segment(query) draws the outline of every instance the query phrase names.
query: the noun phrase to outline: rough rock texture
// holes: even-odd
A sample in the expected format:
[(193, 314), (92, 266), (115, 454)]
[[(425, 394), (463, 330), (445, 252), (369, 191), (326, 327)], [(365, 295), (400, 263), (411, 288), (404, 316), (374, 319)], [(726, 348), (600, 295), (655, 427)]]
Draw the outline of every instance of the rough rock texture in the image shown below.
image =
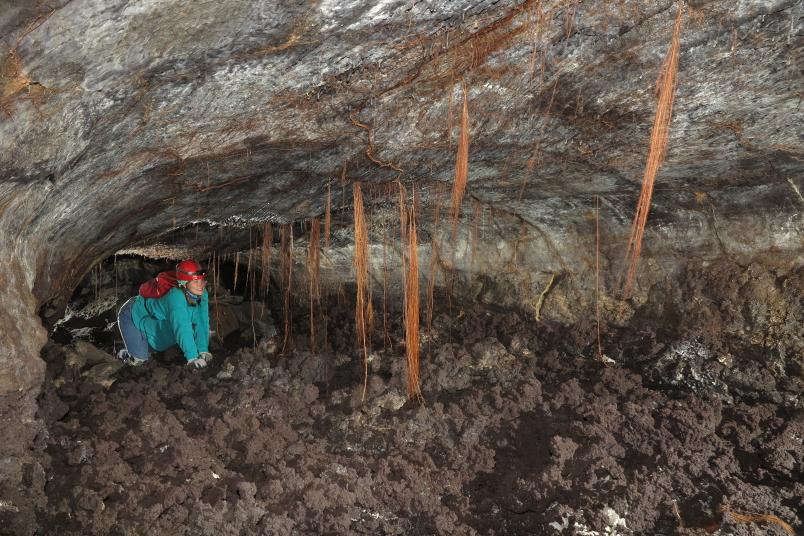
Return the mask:
[[(801, 461), (804, 457), (802, 406), (787, 400), (731, 403), (720, 400), (717, 387), (704, 384), (674, 393), (644, 386), (639, 373), (574, 357), (574, 347), (587, 341), (576, 332), (535, 325), (517, 312), (491, 314), (483, 307), (459, 315), (437, 314), (429, 342), (431, 353), (422, 366), (425, 405), (406, 403), (404, 358), (395, 349), (373, 353), (368, 398), (362, 403), (360, 370), (351, 352), (311, 354), (302, 348), (305, 336), (297, 338), (298, 350), (281, 357), (250, 350), (218, 353), (214, 367), (200, 373), (169, 357), (121, 373), (110, 389), (80, 379), (81, 365), (65, 364), (60, 346), (48, 345), (49, 379), (42, 405), (49, 431), (45, 452), (47, 505), (40, 511), (40, 521), (58, 534), (554, 534), (601, 535), (701, 533), (702, 527), (736, 535), (784, 534), (780, 527), (768, 524), (738, 525), (724, 510), (773, 514), (800, 529), (804, 510)], [(330, 326), (334, 338), (351, 346), (351, 325), (335, 321)], [(755, 371), (733, 364), (727, 386), (750, 380)], [(796, 393), (804, 385), (799, 377), (798, 384), (777, 392)]]
[[(397, 177), (450, 181), (453, 163), (450, 126), (457, 128), (448, 103), (460, 98), (459, 79), (467, 80), (471, 114), (471, 193), (481, 200), (549, 229), (553, 237), (573, 239), (572, 227), (591, 209), (591, 194), (601, 195), (613, 223), (627, 225), (644, 159), (653, 108), (653, 83), (668, 43), (674, 2), (539, 3), (339, 2), (287, 3), (207, 2), (188, 7), (179, 2), (151, 1), (136, 4), (71, 2), (28, 21), (24, 7), (6, 17), (3, 107), (7, 115), (0, 128), (0, 188), (4, 195), (3, 226), (20, 231), (36, 275), (35, 294), (43, 300), (75, 286), (79, 273), (119, 248), (193, 221), (294, 220), (322, 213), (326, 188), (347, 168), (346, 179), (391, 180)], [(714, 247), (714, 220), (723, 228), (723, 247), (747, 250), (800, 247), (801, 138), (799, 14), (794, 1), (707, 2), (688, 13), (682, 41), (681, 71), (669, 152), (651, 217), (659, 234), (695, 226), (696, 242), (675, 238), (682, 250)]]
[[(533, 276), (519, 302), (534, 302), (554, 273), (562, 280), (587, 283), (563, 287), (562, 321), (576, 321), (589, 299), (594, 194), (600, 196), (605, 276), (615, 279), (639, 184), (654, 105), (653, 91), (676, 11), (670, 0), (475, 2), (330, 1), (299, 2), (57, 1), (0, 1), (0, 362), (0, 443), (2, 518), (29, 527), (32, 505), (43, 498), (28, 476), (42, 472), (29, 453), (33, 438), (43, 431), (33, 405), (45, 370), (38, 353), (46, 339), (36, 314), (44, 303), (63, 304), (90, 267), (118, 250), (159, 240), (196, 222), (219, 224), (300, 220), (322, 214), (328, 187), (348, 214), (348, 186), (352, 181), (417, 183), (424, 207), (434, 203), (441, 184), (451, 182), (462, 80), (468, 89), (471, 128), (469, 191), (459, 238), (442, 237), (444, 250), (469, 251), (471, 215), (498, 213), (507, 220), (482, 237), (476, 278), (466, 288), (493, 277), (502, 280), (480, 285), (477, 296), (489, 296), (509, 284), (509, 300), (520, 279), (497, 278), (514, 266)], [(660, 174), (650, 218), (640, 300), (668, 274), (684, 273), (686, 260), (736, 259), (744, 265), (773, 251), (787, 272), (802, 264), (802, 207), (801, 6), (796, 0), (690, 1), (682, 35), (679, 83), (667, 160)], [(458, 253), (450, 266), (466, 271), (470, 258)]]

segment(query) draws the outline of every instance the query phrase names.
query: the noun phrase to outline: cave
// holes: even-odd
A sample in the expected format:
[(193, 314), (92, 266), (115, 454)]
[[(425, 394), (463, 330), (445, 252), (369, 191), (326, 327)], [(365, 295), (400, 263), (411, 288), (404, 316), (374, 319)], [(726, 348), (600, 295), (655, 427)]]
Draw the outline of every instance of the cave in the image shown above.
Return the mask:
[[(802, 4), (799, 0), (501, 0), (457, 1), (352, 0), (183, 2), (175, 0), (0, 0), (0, 534), (435, 534), (552, 535), (800, 534), (804, 525), (804, 143)], [(192, 258), (206, 269), (211, 359), (204, 369), (173, 346), (137, 366), (119, 359), (118, 311), (146, 281)]]

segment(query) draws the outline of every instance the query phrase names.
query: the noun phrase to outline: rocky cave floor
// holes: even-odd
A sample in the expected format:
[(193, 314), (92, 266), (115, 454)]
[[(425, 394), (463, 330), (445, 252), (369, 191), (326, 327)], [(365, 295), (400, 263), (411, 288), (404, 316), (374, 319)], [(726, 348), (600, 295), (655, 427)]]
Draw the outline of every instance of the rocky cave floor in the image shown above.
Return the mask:
[[(206, 371), (189, 370), (176, 352), (159, 353), (146, 366), (119, 368), (109, 356), (111, 338), (95, 337), (95, 345), (54, 338), (42, 352), (48, 364), (48, 381), (40, 401), (48, 432), (36, 442), (46, 473), (30, 477), (44, 480), (47, 500), (38, 513), (42, 534), (579, 534), (787, 534), (782, 525), (764, 520), (738, 522), (733, 514), (773, 514), (800, 532), (804, 518), (804, 419), (802, 415), (800, 370), (774, 373), (754, 357), (721, 351), (711, 356), (691, 332), (676, 341), (642, 328), (606, 329), (606, 352), (616, 363), (606, 366), (596, 361), (589, 327), (569, 329), (534, 321), (531, 313), (479, 305), (448, 308), (444, 298), (422, 347), (423, 404), (406, 400), (405, 360), (399, 320), (392, 321), (389, 349), (382, 350), (381, 324), (370, 359), (367, 397), (362, 401), (362, 363), (353, 346), (353, 310), (346, 304), (329, 303), (327, 343), (321, 352), (308, 351), (306, 320), (298, 313), (292, 351), (277, 351), (280, 335), (253, 343), (251, 326), (242, 324), (213, 349), (217, 357)], [(108, 312), (95, 320), (101, 332), (113, 333)]]

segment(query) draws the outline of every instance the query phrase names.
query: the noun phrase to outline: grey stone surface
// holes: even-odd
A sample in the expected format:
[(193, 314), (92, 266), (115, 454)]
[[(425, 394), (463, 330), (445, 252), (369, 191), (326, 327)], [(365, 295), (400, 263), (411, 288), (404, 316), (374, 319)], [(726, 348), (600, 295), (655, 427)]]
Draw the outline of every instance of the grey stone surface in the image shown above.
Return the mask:
[[(7, 115), (0, 126), (0, 190), (16, 217), (4, 225), (21, 230), (37, 271), (37, 296), (43, 300), (75, 280), (57, 268), (64, 263), (82, 268), (120, 248), (191, 222), (294, 221), (322, 213), (327, 184), (336, 184), (345, 165), (348, 180), (380, 181), (400, 178), (451, 182), (458, 107), (449, 119), (449, 93), (455, 106), (461, 99), (460, 79), (468, 85), (471, 129), (470, 192), (483, 202), (510, 211), (549, 229), (577, 224), (595, 194), (604, 197), (604, 217), (627, 226), (641, 177), (654, 105), (653, 85), (669, 40), (675, 9), (673, 2), (535, 3), (273, 2), (140, 2), (70, 3), (44, 16), (32, 30), (22, 18), (31, 11), (18, 6), (17, 27), (2, 43), (19, 57), (19, 74), (29, 81), (3, 100)], [(746, 249), (776, 245), (789, 249), (800, 236), (801, 176), (802, 129), (800, 7), (791, 1), (707, 2), (687, 13), (682, 35), (681, 67), (668, 156), (660, 175), (651, 216), (653, 225), (673, 230), (704, 226), (693, 194), (702, 192), (721, 218), (756, 218), (756, 204), (771, 207), (757, 227), (789, 226), (766, 238), (748, 237)], [(374, 162), (365, 157), (369, 134), (357, 122), (372, 128)], [(16, 88), (6, 76), (5, 94)], [(35, 206), (23, 211), (23, 197)]]

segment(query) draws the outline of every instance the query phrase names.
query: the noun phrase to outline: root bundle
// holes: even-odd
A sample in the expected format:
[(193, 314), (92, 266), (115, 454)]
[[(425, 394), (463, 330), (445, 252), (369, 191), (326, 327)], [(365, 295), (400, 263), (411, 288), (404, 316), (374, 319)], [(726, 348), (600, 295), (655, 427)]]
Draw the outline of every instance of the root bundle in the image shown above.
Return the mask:
[(658, 99), (645, 171), (643, 176), (641, 192), (635, 214), (627, 247), (626, 262), (628, 266), (623, 290), (624, 298), (629, 296), (634, 282), (652, 195), (655, 178), (666, 155), (669, 129), (676, 87), (676, 78), (678, 70), (680, 34), (683, 11), (683, 6), (679, 4), (670, 46), (657, 83)]
[(356, 342), (363, 351), (364, 361), (364, 375), (363, 398), (365, 400), (367, 390), (368, 368), (368, 344), (367, 335), (369, 324), (368, 318), (369, 312), (368, 275), (368, 235), (364, 212), (363, 199), (360, 183), (355, 183), (353, 187), (354, 219), (354, 232), (355, 240), (354, 261), (356, 284), (356, 309), (355, 313), (356, 327)]
[(420, 387), (419, 354), (419, 325), (420, 321), (419, 294), (419, 277), (415, 207), (415, 202), (408, 212), (407, 216), (408, 260), (408, 267), (405, 282), (405, 326), (407, 369), (407, 389), (408, 397), (422, 399)]

